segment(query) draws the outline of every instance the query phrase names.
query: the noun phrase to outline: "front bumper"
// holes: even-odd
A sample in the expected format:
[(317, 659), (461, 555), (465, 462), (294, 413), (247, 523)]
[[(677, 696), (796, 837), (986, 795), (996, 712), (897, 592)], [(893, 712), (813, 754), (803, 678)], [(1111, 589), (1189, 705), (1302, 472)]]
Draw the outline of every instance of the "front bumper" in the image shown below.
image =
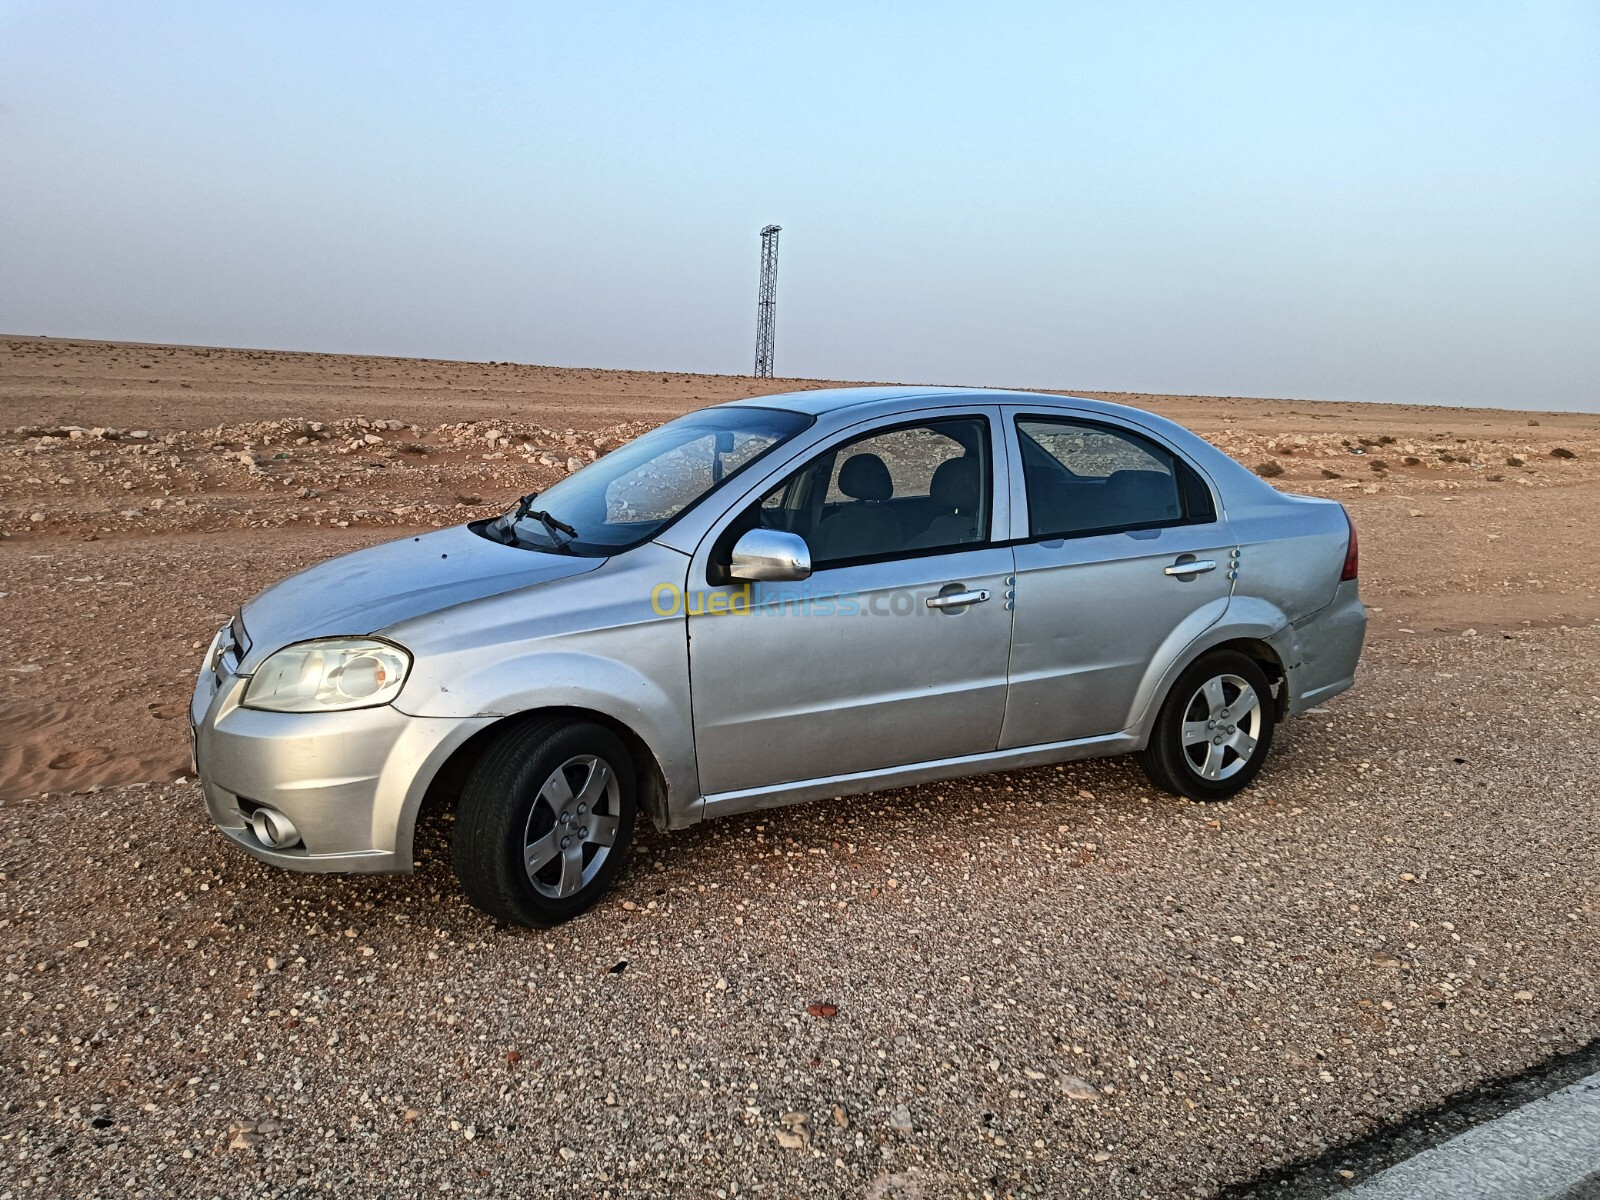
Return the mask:
[[(239, 707), (248, 678), (230, 674), (225, 667), (202, 670), (189, 711), (197, 770), (210, 816), (225, 837), (245, 852), (277, 866), (305, 872), (409, 872), (412, 866), (412, 835), (416, 815), (427, 786), (449, 755), (473, 734), (492, 723), (492, 718), (452, 719), (410, 717), (389, 706), (330, 713), (274, 713)], [(257, 838), (249, 823), (250, 813), (264, 805), (288, 816), (302, 837), (295, 846), (273, 850)]]

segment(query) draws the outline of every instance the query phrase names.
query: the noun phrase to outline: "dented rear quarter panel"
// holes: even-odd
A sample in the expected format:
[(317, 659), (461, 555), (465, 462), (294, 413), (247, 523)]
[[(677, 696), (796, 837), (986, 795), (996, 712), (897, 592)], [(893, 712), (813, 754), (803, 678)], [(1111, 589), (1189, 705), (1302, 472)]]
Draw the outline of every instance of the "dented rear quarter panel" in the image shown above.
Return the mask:
[(1209, 478), (1238, 550), (1234, 589), (1225, 614), (1178, 653), (1155, 663), (1140, 696), (1144, 717), (1134, 730), (1144, 735), (1168, 688), (1187, 664), (1218, 644), (1244, 639), (1266, 642), (1278, 656), (1289, 688), (1287, 712), (1296, 714), (1351, 686), (1363, 644), (1367, 620), (1356, 580), (1340, 582), (1351, 526), (1343, 506), (1332, 500), (1281, 492), (1199, 436), (1160, 418), (1145, 418), (1154, 431), (1188, 453)]
[(1340, 581), (1352, 526), (1344, 508), (1333, 500), (1281, 493), (1234, 463), (1247, 482), (1235, 483), (1228, 515), (1239, 541), (1239, 565), (1231, 616), (1272, 632), (1255, 634), (1271, 646), (1284, 667), (1289, 689), (1287, 712), (1296, 714), (1351, 686), (1364, 641), (1367, 617), (1356, 580)]

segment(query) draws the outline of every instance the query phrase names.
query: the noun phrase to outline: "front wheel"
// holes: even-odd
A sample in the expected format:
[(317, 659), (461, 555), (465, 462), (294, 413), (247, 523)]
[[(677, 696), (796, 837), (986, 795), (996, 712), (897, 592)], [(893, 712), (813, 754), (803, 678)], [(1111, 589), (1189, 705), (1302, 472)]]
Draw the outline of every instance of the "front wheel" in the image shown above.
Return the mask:
[(631, 839), (636, 810), (635, 779), (628, 750), (615, 734), (598, 724), (557, 720), (530, 723), (510, 728), (492, 743), (470, 773), (463, 789), (452, 842), (455, 871), (470, 901), (489, 914), (523, 926), (546, 927), (570, 919), (593, 905), (619, 874)]
[(1163, 790), (1204, 802), (1232, 797), (1250, 783), (1261, 768), (1269, 750), (1275, 726), (1274, 703), (1266, 676), (1256, 662), (1240, 652), (1223, 650), (1204, 655), (1182, 673), (1170, 691), (1155, 722), (1147, 747), (1140, 754), (1140, 763), (1152, 783)]

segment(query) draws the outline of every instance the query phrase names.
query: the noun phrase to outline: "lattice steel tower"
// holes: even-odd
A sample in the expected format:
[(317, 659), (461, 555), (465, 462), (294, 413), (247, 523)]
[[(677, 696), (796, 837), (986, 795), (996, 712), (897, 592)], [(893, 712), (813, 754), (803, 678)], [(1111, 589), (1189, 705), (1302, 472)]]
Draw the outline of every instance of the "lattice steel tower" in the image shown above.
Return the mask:
[(779, 226), (770, 224), (761, 230), (761, 262), (758, 298), (758, 319), (754, 373), (756, 377), (772, 377), (774, 352), (776, 292)]

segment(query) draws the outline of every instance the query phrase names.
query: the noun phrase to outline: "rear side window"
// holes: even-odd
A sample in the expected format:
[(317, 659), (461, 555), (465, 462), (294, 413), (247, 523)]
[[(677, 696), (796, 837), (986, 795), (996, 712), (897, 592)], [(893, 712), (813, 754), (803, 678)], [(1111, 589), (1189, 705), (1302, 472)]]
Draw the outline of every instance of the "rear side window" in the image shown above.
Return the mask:
[(1090, 422), (1038, 417), (1020, 417), (1016, 420), (1028, 503), (1030, 538), (1069, 536), (1183, 524), (1216, 519), (1209, 492), (1194, 470), (1158, 443), (1125, 430)]

